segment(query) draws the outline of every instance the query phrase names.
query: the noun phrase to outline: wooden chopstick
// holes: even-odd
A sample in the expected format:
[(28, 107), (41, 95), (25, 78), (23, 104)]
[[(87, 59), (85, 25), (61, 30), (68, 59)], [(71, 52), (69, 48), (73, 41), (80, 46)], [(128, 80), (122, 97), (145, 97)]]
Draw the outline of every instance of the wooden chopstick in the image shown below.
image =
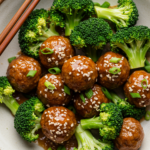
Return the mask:
[(11, 20), (8, 25), (7, 25), (3, 31), (0, 35), (0, 44), (1, 44), (7, 35), (13, 27), (20, 17), (31, 2), (33, 0), (25, 0), (25, 2), (23, 4), (12, 19)]
[(34, 0), (28, 8), (21, 17), (9, 33), (0, 46), (0, 56), (2, 53), (13, 38), (22, 25), (33, 10), (39, 2), (41, 0)]

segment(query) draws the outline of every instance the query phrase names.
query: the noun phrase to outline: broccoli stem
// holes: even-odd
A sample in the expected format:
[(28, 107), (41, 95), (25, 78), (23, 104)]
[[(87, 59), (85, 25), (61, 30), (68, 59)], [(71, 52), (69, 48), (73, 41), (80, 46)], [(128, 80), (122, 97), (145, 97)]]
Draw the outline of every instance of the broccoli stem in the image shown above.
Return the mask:
[(70, 15), (66, 15), (66, 23), (65, 32), (65, 36), (70, 36), (70, 35), (72, 31), (73, 29), (74, 31), (74, 27), (78, 25), (80, 21), (84, 18), (85, 15), (83, 15), (84, 11), (77, 12), (79, 11), (75, 10), (76, 11), (72, 13), (73, 15), (68, 14)]
[(55, 26), (52, 22), (50, 25), (50, 29), (46, 27), (43, 29), (41, 29), (42, 35), (42, 37), (46, 37), (46, 39), (50, 37), (51, 36), (56, 36), (60, 34), (56, 31)]
[(119, 96), (112, 92), (110, 92), (112, 99), (111, 99), (113, 103), (117, 105), (126, 107), (128, 104), (125, 100), (121, 99)]
[(36, 124), (34, 128), (34, 129), (30, 132), (34, 135), (36, 131), (40, 129), (41, 127), (40, 123)]
[(109, 20), (117, 24), (118, 26), (120, 22), (122, 23), (125, 28), (126, 25), (125, 20), (126, 22), (129, 18), (128, 13), (129, 15), (130, 11), (128, 11), (126, 7), (114, 9), (104, 8), (96, 6), (93, 8), (95, 8), (95, 12), (96, 12), (98, 18), (101, 18)]
[(96, 129), (100, 128), (104, 126), (101, 121), (99, 117), (95, 117), (97, 118), (83, 119), (81, 121), (81, 125), (83, 129)]
[(87, 45), (89, 46), (85, 47), (86, 51), (86, 55), (89, 57), (95, 62), (99, 59), (100, 55), (101, 54), (98, 54), (99, 51), (91, 46)]
[(15, 99), (11, 96), (3, 96), (2, 103), (3, 103), (9, 108), (13, 115), (15, 115), (17, 110), (18, 110), (19, 106), (19, 105)]
[(80, 126), (82, 125), (78, 125), (78, 128), (77, 126), (75, 134), (78, 144), (78, 150), (82, 150), (80, 149), (87, 150), (96, 150), (94, 149), (102, 150), (101, 146), (101, 142), (100, 142), (94, 138), (92, 134), (89, 132), (91, 131), (85, 130)]
[(110, 92), (112, 99), (110, 100), (112, 100), (114, 104), (119, 104), (117, 103), (121, 100), (120, 97), (112, 92)]
[(38, 118), (34, 121), (35, 123), (35, 125), (31, 132), (34, 136), (35, 132), (41, 128), (40, 121), (41, 121), (41, 117), (42, 115), (40, 113), (36, 112), (35, 113)]
[(123, 44), (118, 43), (117, 46), (123, 50), (126, 54), (128, 58), (130, 64), (130, 68), (133, 69), (143, 67), (145, 66), (145, 60), (146, 60), (145, 56), (147, 52), (150, 47), (150, 42), (149, 40), (146, 44), (145, 42), (147, 41), (133, 41), (135, 40), (132, 41), (128, 43), (130, 47), (128, 47), (125, 43)]

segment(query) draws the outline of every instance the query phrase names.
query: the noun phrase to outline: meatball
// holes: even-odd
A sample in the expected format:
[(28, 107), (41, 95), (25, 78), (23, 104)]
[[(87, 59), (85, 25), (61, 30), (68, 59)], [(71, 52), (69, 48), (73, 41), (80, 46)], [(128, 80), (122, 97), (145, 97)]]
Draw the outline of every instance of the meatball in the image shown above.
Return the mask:
[[(127, 79), (129, 75), (130, 71), (130, 67), (128, 62), (126, 58), (121, 55), (117, 53), (112, 52), (108, 52), (106, 53), (100, 57), (96, 64), (97, 64), (98, 74), (99, 72), (98, 82), (103, 86), (110, 89), (114, 89), (122, 85)], [(110, 73), (111, 71), (110, 69), (115, 67), (118, 68), (120, 68), (120, 72), (118, 72), (118, 73), (114, 71), (114, 73)], [(117, 59), (115, 58), (119, 58), (122, 59), (118, 62), (116, 62), (114, 63), (110, 62), (110, 59), (112, 62), (112, 59)]]
[[(24, 55), (21, 55), (16, 59), (12, 61), (9, 65), (8, 69), (7, 70), (7, 77), (9, 81), (16, 91), (17, 91), (25, 93), (29, 92), (35, 88), (36, 87), (41, 76), (41, 67), (39, 63), (39, 62), (32, 58)], [(27, 77), (27, 75), (31, 70), (35, 70), (37, 71), (34, 77)]]
[[(53, 36), (49, 37), (46, 41), (45, 40), (41, 46), (39, 53), (40, 60), (43, 65), (47, 68), (57, 67), (61, 68), (65, 61), (69, 59), (69, 58), (74, 56), (74, 51), (71, 45), (69, 40), (67, 38), (60, 36)], [(53, 50), (55, 52), (51, 54), (44, 54), (40, 51), (44, 49), (45, 49), (44, 51), (45, 53), (48, 52), (45, 48), (49, 48)]]
[(62, 68), (62, 76), (65, 83), (69, 88), (75, 91), (75, 92), (80, 91), (86, 90), (92, 87), (94, 83), (95, 83), (98, 76), (98, 72), (97, 72), (95, 63), (89, 58), (85, 56), (75, 56), (71, 58), (66, 62), (65, 62)]
[(76, 126), (77, 126), (77, 122), (75, 116), (73, 112), (66, 108), (61, 106), (56, 107), (55, 105), (54, 107), (50, 107), (43, 112), (41, 119), (41, 127), (44, 135), (51, 140), (56, 143), (62, 143), (70, 139), (75, 132)]
[[(129, 102), (132, 104), (136, 105), (136, 107), (145, 107), (149, 105), (150, 105), (150, 91), (149, 93), (150, 89), (150, 74), (142, 70), (138, 70), (140, 71), (136, 71), (132, 73), (124, 87), (124, 91), (126, 96), (127, 97)], [(141, 97), (142, 98), (132, 98), (130, 94), (131, 93), (139, 93)]]
[(144, 136), (144, 132), (142, 127), (139, 121), (138, 121), (133, 118), (124, 118), (122, 128), (120, 132), (120, 135), (115, 139), (115, 143), (116, 147), (120, 150), (138, 150), (141, 146)]
[[(68, 104), (72, 97), (71, 94), (69, 95), (64, 92), (64, 83), (61, 77), (61, 74), (57, 75), (50, 74), (46, 74), (46, 75), (42, 77), (39, 81), (37, 89), (37, 95), (38, 97), (45, 105), (50, 106), (57, 106), (64, 105)], [(53, 90), (48, 89), (45, 85), (45, 82), (49, 82), (55, 86), (55, 89)]]
[[(83, 102), (80, 97), (80, 93), (77, 93), (74, 98), (74, 106), (76, 110), (81, 116), (85, 118), (89, 118), (99, 115), (99, 107), (101, 103), (108, 103), (109, 101), (103, 93), (100, 86), (96, 84), (92, 87), (93, 95), (90, 99), (86, 98), (86, 97), (85, 95), (85, 100), (87, 101)], [(83, 93), (84, 95), (84, 92)]]

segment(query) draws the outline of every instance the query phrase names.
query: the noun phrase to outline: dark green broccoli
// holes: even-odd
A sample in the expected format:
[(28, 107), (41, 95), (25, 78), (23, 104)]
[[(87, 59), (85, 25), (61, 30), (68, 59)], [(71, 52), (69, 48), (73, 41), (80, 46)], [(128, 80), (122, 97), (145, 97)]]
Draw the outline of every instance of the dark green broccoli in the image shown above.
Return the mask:
[(91, 131), (85, 130), (83, 129), (80, 124), (79, 124), (76, 129), (75, 134), (78, 144), (78, 148), (74, 148), (74, 150), (114, 150), (114, 146), (113, 143), (110, 142), (106, 143), (99, 140), (95, 139), (91, 133), (89, 132)]
[(29, 16), (20, 29), (19, 34), (19, 44), (21, 49), (23, 53), (34, 58), (38, 58), (39, 56), (39, 51), (40, 47), (43, 42), (44, 41), (51, 36), (58, 35), (60, 34), (56, 31), (56, 26), (64, 27), (65, 25), (63, 15), (59, 12), (57, 12), (53, 10), (48, 11), (43, 9), (36, 9), (38, 10), (34, 10)]
[(146, 111), (146, 109), (144, 108), (136, 108), (135, 105), (131, 105), (130, 103), (125, 100), (121, 99), (119, 96), (112, 92), (110, 92), (112, 99), (111, 99), (113, 102), (115, 104), (119, 107), (122, 112), (122, 114), (124, 118), (127, 117), (131, 117), (137, 119), (135, 120), (140, 120), (144, 115), (145, 117)]
[(79, 25), (75, 27), (73, 32), (71, 33), (70, 38), (71, 44), (79, 49), (84, 48), (85, 48), (86, 52), (86, 55), (92, 59), (95, 63), (97, 61), (100, 55), (98, 50), (101, 50), (111, 38), (113, 34), (113, 33), (108, 23), (102, 19), (96, 18), (89, 18), (89, 19), (79, 23)]
[(114, 139), (119, 135), (123, 122), (123, 117), (120, 109), (115, 104), (111, 103), (102, 103), (100, 106), (100, 115), (101, 116), (88, 119), (82, 119), (81, 121), (81, 125), (83, 129), (99, 129), (99, 133), (103, 140), (110, 140)]
[(118, 0), (119, 5), (118, 6), (118, 7), (112, 9), (99, 7), (100, 6), (94, 6), (95, 10), (96, 13), (98, 18), (102, 18), (108, 20), (109, 20), (115, 23), (117, 28), (129, 27), (135, 25), (139, 15), (138, 16), (138, 11), (136, 6), (134, 2), (132, 1), (134, 0)]
[(7, 78), (7, 77), (2, 76), (1, 78), (0, 76), (0, 103), (3, 103), (9, 108), (13, 115), (15, 115), (17, 110), (19, 106), (19, 105), (15, 99), (14, 99), (12, 95), (15, 91), (10, 84)]
[(54, 0), (52, 7), (52, 9), (58, 10), (59, 11), (64, 14), (65, 18), (66, 25), (65, 30), (65, 34), (66, 36), (70, 36), (72, 30), (74, 30), (74, 27), (78, 25), (81, 20), (86, 16), (90, 16), (95, 13), (94, 10), (94, 2), (93, 4), (92, 0)]
[(34, 141), (38, 139), (39, 135), (35, 133), (37, 130), (41, 128), (40, 122), (42, 113), (45, 109), (43, 104), (42, 103), (38, 98), (34, 97), (33, 97), (21, 104), (16, 113), (14, 121), (14, 126), (16, 130), (21, 136), (24, 139), (29, 142), (30, 142)]
[(125, 28), (120, 30), (115, 34), (113, 36), (111, 40), (112, 51), (116, 50), (118, 48), (125, 52), (125, 53), (127, 56), (130, 64), (130, 68), (133, 69), (137, 68), (144, 67), (145, 60), (146, 60), (145, 56), (150, 47), (150, 30), (148, 27), (144, 26), (133, 26), (135, 27)]
[(24, 139), (30, 142), (33, 141), (35, 141), (39, 136), (39, 135), (34, 133), (39, 129), (40, 128), (41, 128), (40, 124), (41, 116), (42, 112), (45, 110), (44, 106), (40, 100), (38, 98), (34, 97), (30, 98), (29, 100), (24, 102), (23, 104), (19, 105), (16, 100), (12, 97), (12, 95), (15, 91), (10, 84), (7, 78), (8, 77), (0, 77), (0, 102), (4, 103), (11, 111), (13, 115), (15, 115), (14, 125), (17, 131), (21, 136)]

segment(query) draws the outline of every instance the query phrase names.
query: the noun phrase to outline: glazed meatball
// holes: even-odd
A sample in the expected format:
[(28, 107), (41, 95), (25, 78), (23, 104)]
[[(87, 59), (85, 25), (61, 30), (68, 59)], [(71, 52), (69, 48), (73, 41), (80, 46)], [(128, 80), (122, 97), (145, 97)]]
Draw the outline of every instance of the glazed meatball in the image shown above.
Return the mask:
[[(145, 107), (149, 105), (150, 105), (150, 74), (142, 70), (138, 70), (140, 71), (134, 71), (136, 72), (132, 73), (124, 87), (124, 91), (126, 96), (128, 99), (128, 100), (131, 104), (135, 104), (137, 108), (138, 107)], [(129, 94), (131, 93), (139, 93), (141, 98), (131, 98), (133, 97)]]
[[(36, 87), (41, 76), (41, 67), (39, 63), (34, 59), (30, 57), (23, 55), (21, 55), (16, 59), (12, 61), (9, 65), (8, 69), (7, 70), (7, 77), (9, 81), (16, 91), (22, 92), (25, 93), (29, 92), (35, 88)], [(27, 75), (31, 70), (35, 70), (37, 71), (34, 77), (27, 77)]]
[[(110, 89), (114, 89), (122, 85), (127, 79), (129, 75), (130, 71), (130, 67), (128, 62), (126, 58), (121, 55), (117, 53), (112, 52), (108, 52), (106, 53), (100, 57), (96, 64), (97, 64), (98, 74), (99, 72), (98, 82), (103, 86)], [(114, 71), (115, 72), (110, 73), (112, 68), (115, 68), (113, 67), (120, 68), (120, 72), (118, 72), (118, 73)], [(115, 58), (119, 58), (121, 59), (119, 62), (113, 63), (109, 61), (113, 59), (117, 59)]]
[(66, 62), (65, 62), (62, 68), (62, 76), (65, 83), (69, 88), (75, 91), (75, 92), (80, 91), (86, 90), (92, 87), (94, 83), (95, 83), (98, 76), (98, 72), (97, 72), (95, 63), (89, 58), (85, 56), (75, 56), (71, 58)]
[(100, 86), (96, 84), (92, 87), (93, 95), (90, 99), (86, 98), (87, 97), (83, 94), (86, 92), (82, 92), (82, 93), (84, 96), (86, 101), (84, 102), (82, 101), (80, 97), (80, 93), (77, 93), (74, 98), (74, 106), (76, 110), (81, 116), (85, 118), (89, 118), (99, 115), (99, 108), (101, 103), (108, 103), (109, 101), (103, 93)]
[(41, 120), (41, 124), (42, 130), (46, 137), (52, 140), (53, 142), (58, 143), (62, 143), (70, 139), (75, 132), (76, 126), (77, 126), (77, 122), (75, 116), (73, 112), (66, 108), (61, 106), (58, 107), (54, 106), (55, 107), (51, 107), (47, 109), (46, 109), (42, 115)]
[(122, 128), (119, 135), (115, 140), (115, 144), (118, 149), (119, 150), (138, 150), (141, 146), (144, 136), (144, 132), (142, 127), (139, 121), (138, 121), (133, 118), (124, 118)]
[[(67, 38), (60, 36), (53, 36), (49, 37), (46, 41), (45, 40), (41, 46), (39, 53), (40, 60), (43, 65), (47, 68), (57, 67), (61, 68), (65, 61), (69, 59), (69, 58), (74, 56), (74, 51), (71, 45), (69, 40)], [(45, 53), (49, 52), (44, 48), (49, 48), (53, 50), (55, 52), (51, 54), (44, 54), (40, 51), (44, 49), (45, 49), (44, 52)]]
[[(64, 83), (61, 77), (61, 74), (57, 75), (50, 74), (46, 74), (46, 75), (42, 77), (39, 81), (37, 89), (37, 95), (40, 100), (46, 105), (49, 107), (50, 106), (60, 106), (68, 104), (72, 97), (71, 94), (69, 95), (64, 92)], [(55, 89), (53, 90), (48, 89), (45, 85), (45, 82), (49, 82), (55, 86)]]

